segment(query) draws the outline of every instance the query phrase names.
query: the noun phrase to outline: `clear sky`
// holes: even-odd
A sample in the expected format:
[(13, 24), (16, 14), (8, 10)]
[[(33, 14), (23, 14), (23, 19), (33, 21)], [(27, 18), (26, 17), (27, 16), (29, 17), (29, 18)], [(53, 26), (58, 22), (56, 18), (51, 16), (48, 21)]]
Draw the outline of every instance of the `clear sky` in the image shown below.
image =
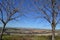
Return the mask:
[[(35, 14), (36, 16), (40, 15), (35, 13), (39, 13), (39, 11), (37, 11), (37, 10), (32, 4), (30, 0), (24, 0), (24, 2), (22, 6), (21, 5), (22, 9), (22, 11), (21, 9), (22, 13), (27, 14), (25, 15), (29, 17), (27, 17), (23, 16), (17, 19), (19, 21), (10, 21), (6, 26), (6, 27), (10, 27), (21, 28), (31, 28), (44, 29), (51, 29), (51, 26), (50, 25), (46, 20), (42, 19), (38, 18), (40, 19), (34, 18)], [(18, 4), (20, 0), (16, 0), (15, 3), (16, 1), (16, 6), (20, 6)], [(56, 29), (60, 29), (60, 24), (58, 24), (56, 28)], [(0, 24), (1, 28), (3, 24), (1, 22)], [(22, 1), (23, 0), (21, 0), (21, 1)]]

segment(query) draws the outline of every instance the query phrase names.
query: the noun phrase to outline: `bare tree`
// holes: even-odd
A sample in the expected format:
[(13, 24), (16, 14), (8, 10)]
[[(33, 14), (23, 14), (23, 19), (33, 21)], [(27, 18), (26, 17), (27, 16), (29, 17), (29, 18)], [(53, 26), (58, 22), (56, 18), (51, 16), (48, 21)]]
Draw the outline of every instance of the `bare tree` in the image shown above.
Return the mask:
[[(9, 21), (15, 20), (21, 16), (23, 15), (17, 12), (19, 12), (19, 8), (15, 7), (17, 6), (15, 5), (13, 0), (1, 0), (0, 5), (0, 20), (3, 24), (3, 26), (0, 36), (0, 40), (2, 40), (3, 32), (4, 34), (5, 28), (6, 26)], [(21, 3), (22, 3), (22, 2), (21, 1)], [(20, 5), (20, 4), (19, 3), (19, 5)]]
[[(59, 14), (60, 16), (59, 10), (60, 12), (59, 7), (58, 3), (59, 5), (58, 0), (36, 0), (32, 1), (32, 0), (31, 1), (35, 7), (35, 9), (36, 7), (39, 12), (40, 12), (40, 16), (35, 17), (37, 18), (41, 18), (41, 17), (45, 19), (51, 24), (52, 30), (52, 40), (55, 40), (55, 29), (57, 25), (60, 21), (60, 17)], [(42, 3), (42, 1), (43, 1), (43, 2)], [(42, 6), (42, 7), (41, 8), (41, 6)], [(37, 14), (38, 14), (38, 13), (37, 12)], [(41, 15), (42, 14), (44, 15)]]

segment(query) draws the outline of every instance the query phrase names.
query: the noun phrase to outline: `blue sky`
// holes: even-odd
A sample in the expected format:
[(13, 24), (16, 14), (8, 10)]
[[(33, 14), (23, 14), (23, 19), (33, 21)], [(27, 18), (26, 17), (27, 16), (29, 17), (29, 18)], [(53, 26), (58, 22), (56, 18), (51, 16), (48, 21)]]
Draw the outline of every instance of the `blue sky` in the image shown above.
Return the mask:
[[(7, 27), (20, 28), (31, 28), (44, 29), (51, 29), (51, 26), (50, 25), (46, 20), (42, 19), (38, 18), (40, 19), (34, 18), (35, 14), (36, 16), (40, 15), (35, 13), (39, 13), (39, 11), (37, 11), (37, 10), (32, 4), (30, 0), (24, 0), (24, 2), (22, 6), (21, 5), (22, 9), (21, 12), (25, 14), (27, 16), (29, 17), (27, 17), (23, 16), (17, 19), (19, 21), (11, 21), (5, 26)], [(15, 3), (16, 1), (16, 6), (20, 6), (18, 4), (20, 0), (16, 0)], [(58, 24), (56, 28), (56, 29), (60, 29), (60, 25)], [(1, 22), (0, 24), (1, 28), (3, 25)]]

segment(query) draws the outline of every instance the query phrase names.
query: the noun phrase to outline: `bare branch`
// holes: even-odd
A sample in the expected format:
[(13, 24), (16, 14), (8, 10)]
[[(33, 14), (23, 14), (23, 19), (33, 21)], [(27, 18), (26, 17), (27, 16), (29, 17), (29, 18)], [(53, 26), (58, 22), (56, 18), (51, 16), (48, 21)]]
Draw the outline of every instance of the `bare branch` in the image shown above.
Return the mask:
[(60, 23), (60, 18), (56, 23), (56, 25)]
[(44, 17), (44, 19), (46, 19), (51, 25), (51, 22), (49, 18)]
[(45, 5), (44, 7), (45, 9), (51, 13), (53, 12), (47, 8), (46, 7)]
[(10, 16), (8, 17), (12, 17), (15, 13), (16, 14), (17, 11), (18, 13), (18, 9), (17, 8), (13, 9), (12, 13), (11, 11), (10, 13)]

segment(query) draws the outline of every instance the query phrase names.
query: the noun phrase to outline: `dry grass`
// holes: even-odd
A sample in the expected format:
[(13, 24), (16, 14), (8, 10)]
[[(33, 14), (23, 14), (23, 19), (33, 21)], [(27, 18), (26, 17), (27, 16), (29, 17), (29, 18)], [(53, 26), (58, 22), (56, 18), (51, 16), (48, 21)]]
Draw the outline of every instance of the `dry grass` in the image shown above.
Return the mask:
[[(51, 36), (36, 36), (32, 35), (20, 36), (13, 36), (15, 35), (10, 36), (6, 35), (8, 36), (3, 36), (3, 40), (51, 40)], [(60, 36), (56, 36), (56, 40), (60, 40)]]

